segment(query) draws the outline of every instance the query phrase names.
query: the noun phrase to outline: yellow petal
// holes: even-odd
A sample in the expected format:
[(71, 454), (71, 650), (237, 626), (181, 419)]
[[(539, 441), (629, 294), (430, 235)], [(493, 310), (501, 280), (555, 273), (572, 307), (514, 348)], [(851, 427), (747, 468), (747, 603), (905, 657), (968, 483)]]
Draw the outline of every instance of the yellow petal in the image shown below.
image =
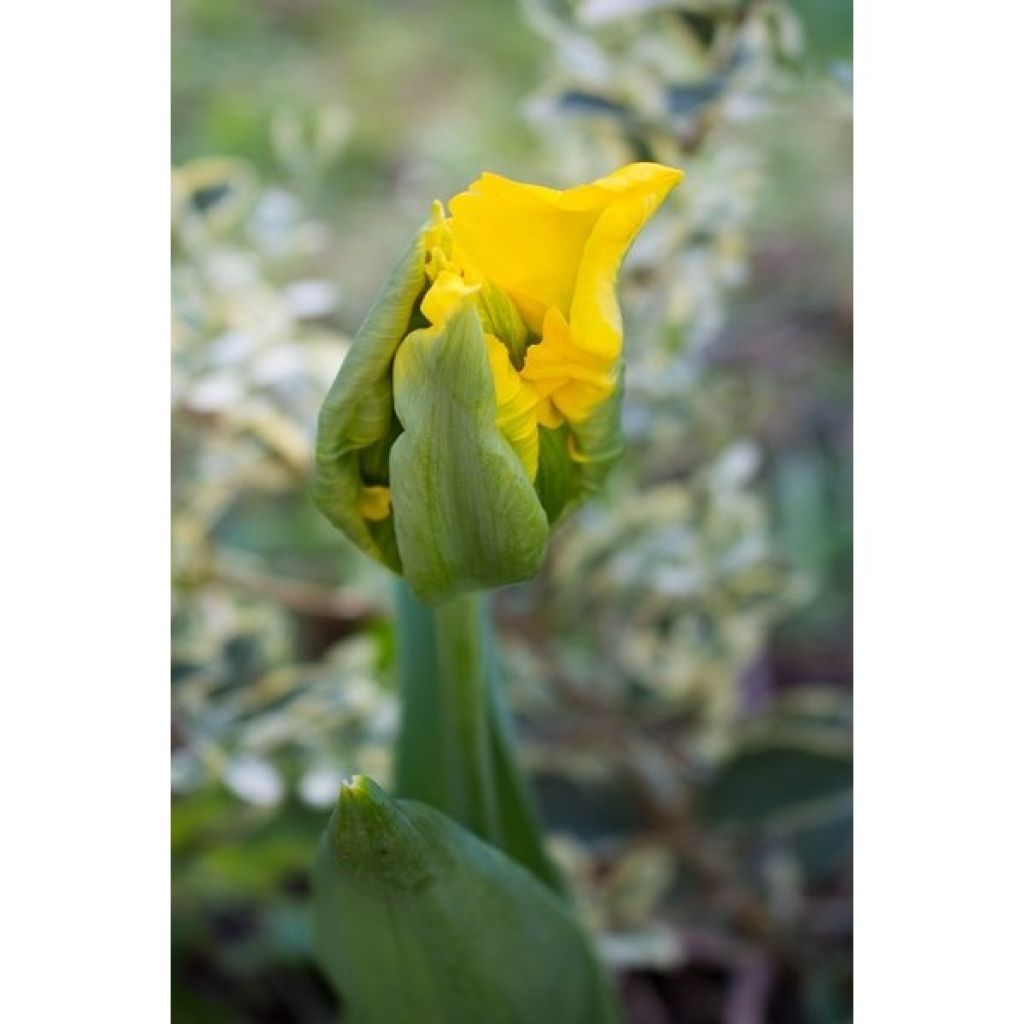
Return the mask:
[(556, 429), (562, 425), (565, 421), (563, 416), (558, 412), (550, 398), (544, 398), (539, 401), (537, 408), (537, 418), (538, 424), (549, 429)]
[(390, 490), (387, 486), (370, 485), (363, 487), (359, 503), (359, 510), (364, 519), (371, 521), (380, 521), (386, 519), (391, 513)]
[(478, 291), (481, 286), (468, 283), (457, 271), (446, 269), (439, 272), (421, 302), (421, 312), (433, 326), (440, 326), (468, 296)]
[(512, 446), (532, 481), (536, 477), (539, 455), (539, 439), (537, 427), (537, 394), (529, 383), (524, 382), (510, 361), (508, 350), (500, 340), (491, 334), (485, 334), (490, 366), (495, 388), (496, 406), (496, 425)]
[(451, 234), (447, 218), (445, 217), (443, 205), (438, 199), (432, 205), (430, 222), (423, 230), (424, 251), (426, 258), (426, 270), (431, 281), (437, 276), (438, 271), (446, 266), (451, 256), (452, 244)]
[(612, 361), (620, 358), (622, 343), (622, 323), (615, 287), (621, 263), (638, 232), (657, 209), (668, 193), (682, 179), (682, 172), (655, 164), (633, 164), (600, 181), (571, 191), (577, 193), (593, 190), (615, 198), (607, 203), (588, 239), (580, 261), (569, 317), (573, 339), (580, 348), (601, 359)]
[(568, 315), (580, 256), (598, 214), (592, 210), (570, 213), (563, 212), (557, 205), (558, 193), (510, 181), (493, 174), (485, 174), (465, 192), (453, 198), (450, 203), (455, 259), (468, 262), (510, 296), (519, 308), (529, 327), (539, 335), (546, 308), (556, 306)]
[(616, 361), (601, 358), (577, 344), (574, 333), (558, 309), (552, 307), (544, 319), (542, 341), (527, 350), (522, 377), (534, 383), (538, 394), (543, 401), (542, 422), (545, 426), (557, 426), (563, 418), (574, 424), (586, 418), (596, 405), (613, 395), (616, 383)]
[[(610, 271), (609, 289), (613, 287), (618, 266), (633, 237), (668, 192), (682, 178), (679, 171), (650, 163), (635, 163), (590, 184), (563, 191), (516, 182), (487, 172), (450, 202), (454, 260), (467, 263), (496, 284), (515, 301), (531, 329), (539, 335), (547, 308), (554, 306), (571, 321), (584, 268), (588, 288), (602, 286)], [(606, 221), (607, 213), (616, 213)]]

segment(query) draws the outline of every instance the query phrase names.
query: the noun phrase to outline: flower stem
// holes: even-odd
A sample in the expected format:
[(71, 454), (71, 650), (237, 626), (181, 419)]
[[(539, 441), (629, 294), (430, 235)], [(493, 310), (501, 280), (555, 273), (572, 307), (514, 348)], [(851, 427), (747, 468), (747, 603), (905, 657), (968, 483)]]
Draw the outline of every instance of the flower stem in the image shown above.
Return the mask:
[(432, 610), (418, 601), (401, 581), (397, 584), (398, 612), (398, 652), (402, 710), (397, 749), (396, 794), (432, 805), (519, 861), (550, 887), (561, 893), (562, 881), (547, 857), (529, 789), (514, 757), (509, 719), (498, 678), (498, 663), (490, 629), (489, 601), (484, 594), (461, 595)]
[(446, 730), (444, 751), (449, 763), (449, 777), (463, 810), (466, 824), (479, 835), (499, 848), (503, 846), (491, 752), (491, 739), (488, 718), (488, 689), (485, 660), (484, 601), (478, 594), (458, 596), (444, 603), (435, 612), (439, 672)]

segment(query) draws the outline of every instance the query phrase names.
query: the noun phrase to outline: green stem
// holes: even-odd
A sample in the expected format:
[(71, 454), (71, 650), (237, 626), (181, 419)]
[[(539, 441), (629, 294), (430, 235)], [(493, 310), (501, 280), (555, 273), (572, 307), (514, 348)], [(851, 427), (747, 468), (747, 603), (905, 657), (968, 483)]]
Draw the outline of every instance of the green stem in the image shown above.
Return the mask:
[(445, 731), (442, 713), (442, 697), (433, 611), (417, 601), (403, 581), (398, 580), (394, 588), (397, 610), (396, 636), (401, 715), (396, 751), (395, 788), (397, 796), (419, 800), (451, 815), (453, 809), (446, 765), (442, 760), (442, 752), (445, 748)]
[(484, 601), (478, 594), (457, 596), (435, 610), (437, 650), (446, 733), (445, 751), (449, 761), (449, 777), (464, 810), (465, 822), (473, 831), (499, 848), (503, 845), (497, 807), (488, 716), (488, 686), (485, 661)]
[(396, 794), (422, 800), (451, 816), (494, 845), (502, 847), (493, 765), (489, 719), (484, 599), (477, 595), (461, 595), (433, 610), (419, 603), (403, 584), (399, 589), (399, 652), (401, 683), (402, 714), (398, 748)]
[(551, 888), (562, 892), (561, 879), (544, 852), (541, 832), (528, 787), (514, 756), (509, 719), (498, 678), (498, 665), (491, 634), (487, 597), (479, 595), (461, 595), (435, 609), (425, 607), (401, 581), (398, 585), (398, 648), (402, 714), (397, 748), (396, 795), (416, 799), (434, 806), (521, 862)]

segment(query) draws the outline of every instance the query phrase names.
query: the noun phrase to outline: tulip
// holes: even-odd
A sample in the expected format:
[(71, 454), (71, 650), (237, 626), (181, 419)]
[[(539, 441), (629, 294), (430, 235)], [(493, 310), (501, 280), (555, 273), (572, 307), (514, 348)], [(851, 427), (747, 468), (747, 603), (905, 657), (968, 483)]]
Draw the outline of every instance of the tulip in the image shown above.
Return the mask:
[(615, 286), (619, 267), (636, 234), (682, 177), (681, 171), (650, 163), (635, 163), (587, 185), (560, 191), (486, 173), (450, 201), (448, 215), (437, 202), (432, 217), (395, 267), (359, 333), (324, 403), (319, 422), (315, 498), (322, 511), (357, 545), (402, 576), (420, 600), (435, 605), (457, 595), (532, 578), (542, 562), (551, 525), (600, 484), (621, 451), (620, 417), (623, 333)]

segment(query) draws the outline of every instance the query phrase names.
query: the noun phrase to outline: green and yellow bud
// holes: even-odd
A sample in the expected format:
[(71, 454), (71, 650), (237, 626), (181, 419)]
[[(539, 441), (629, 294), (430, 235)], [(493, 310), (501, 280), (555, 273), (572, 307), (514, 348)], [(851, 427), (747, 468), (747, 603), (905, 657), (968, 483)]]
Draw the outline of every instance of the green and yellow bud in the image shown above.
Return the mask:
[(436, 202), (430, 221), (394, 269), (340, 371), (320, 415), (315, 496), (322, 510), (359, 546), (405, 577), (420, 598), (434, 604), (462, 591), (498, 586), (532, 577), (541, 564), (550, 526), (580, 498), (596, 489), (621, 451), (622, 324), (615, 289), (619, 266), (635, 236), (683, 174), (653, 163), (636, 163), (592, 183), (563, 191), (515, 182), (487, 172), (450, 202), (450, 215)]

